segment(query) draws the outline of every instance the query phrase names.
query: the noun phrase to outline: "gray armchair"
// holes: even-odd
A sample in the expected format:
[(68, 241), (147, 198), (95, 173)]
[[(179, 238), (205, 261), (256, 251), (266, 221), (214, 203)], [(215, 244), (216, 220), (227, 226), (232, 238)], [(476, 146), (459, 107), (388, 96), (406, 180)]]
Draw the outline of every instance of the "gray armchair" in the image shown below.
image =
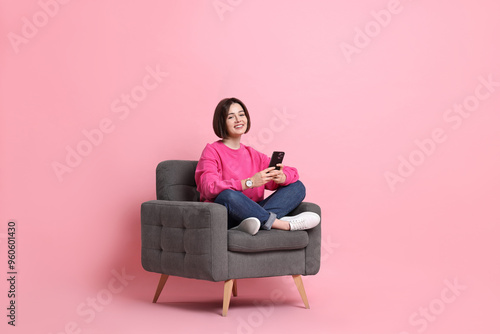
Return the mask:
[[(292, 275), (306, 308), (310, 308), (302, 282), (301, 275), (313, 275), (319, 272), (320, 264), (321, 236), (321, 224), (310, 230), (302, 231), (261, 230), (254, 236), (240, 231), (227, 229), (227, 211), (225, 207), (217, 203), (200, 202), (194, 178), (197, 161), (170, 160), (159, 163), (156, 170), (156, 184), (157, 200), (143, 202), (141, 208), (141, 262), (145, 270), (162, 274), (153, 300), (155, 304), (165, 284), (170, 275), (211, 281), (224, 281), (223, 316), (227, 315), (231, 294), (237, 295), (236, 279)], [(320, 207), (316, 204), (303, 202), (289, 215), (294, 215), (304, 211), (312, 211), (321, 215)]]

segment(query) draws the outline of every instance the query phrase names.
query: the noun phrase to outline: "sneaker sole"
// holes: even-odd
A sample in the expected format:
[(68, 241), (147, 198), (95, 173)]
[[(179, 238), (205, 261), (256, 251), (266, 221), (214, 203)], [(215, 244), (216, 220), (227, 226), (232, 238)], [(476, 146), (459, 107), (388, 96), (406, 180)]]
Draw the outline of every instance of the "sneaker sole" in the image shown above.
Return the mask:
[(244, 220), (238, 225), (237, 229), (243, 232), (250, 233), (248, 234), (255, 235), (259, 231), (260, 227), (260, 222), (257, 218), (251, 217)]

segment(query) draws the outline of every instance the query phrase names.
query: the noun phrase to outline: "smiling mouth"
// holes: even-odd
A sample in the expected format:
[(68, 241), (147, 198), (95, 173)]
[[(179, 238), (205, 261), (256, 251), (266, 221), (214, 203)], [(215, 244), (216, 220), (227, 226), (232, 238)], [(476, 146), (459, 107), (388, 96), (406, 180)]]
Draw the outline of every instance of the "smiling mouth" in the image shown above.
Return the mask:
[(239, 129), (243, 127), (245, 125), (238, 125), (233, 128), (238, 129)]

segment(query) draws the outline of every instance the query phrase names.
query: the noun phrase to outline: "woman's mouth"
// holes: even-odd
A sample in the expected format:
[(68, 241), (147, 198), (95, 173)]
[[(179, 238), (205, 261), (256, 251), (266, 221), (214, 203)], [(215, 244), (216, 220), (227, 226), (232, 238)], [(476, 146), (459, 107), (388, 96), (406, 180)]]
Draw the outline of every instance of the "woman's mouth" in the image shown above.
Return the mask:
[(242, 124), (238, 125), (237, 125), (233, 128), (238, 129), (243, 128), (244, 125)]

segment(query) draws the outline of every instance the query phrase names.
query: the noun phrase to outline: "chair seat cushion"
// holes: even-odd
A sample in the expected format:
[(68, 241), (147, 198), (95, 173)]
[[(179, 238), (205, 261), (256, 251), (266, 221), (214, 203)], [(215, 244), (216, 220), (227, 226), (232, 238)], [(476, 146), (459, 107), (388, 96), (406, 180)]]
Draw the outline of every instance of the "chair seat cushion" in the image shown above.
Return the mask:
[(308, 244), (309, 238), (307, 231), (286, 231), (273, 229), (271, 230), (260, 230), (257, 234), (253, 236), (247, 233), (241, 231), (230, 229), (228, 232), (228, 251), (250, 253), (283, 250), (304, 249)]

